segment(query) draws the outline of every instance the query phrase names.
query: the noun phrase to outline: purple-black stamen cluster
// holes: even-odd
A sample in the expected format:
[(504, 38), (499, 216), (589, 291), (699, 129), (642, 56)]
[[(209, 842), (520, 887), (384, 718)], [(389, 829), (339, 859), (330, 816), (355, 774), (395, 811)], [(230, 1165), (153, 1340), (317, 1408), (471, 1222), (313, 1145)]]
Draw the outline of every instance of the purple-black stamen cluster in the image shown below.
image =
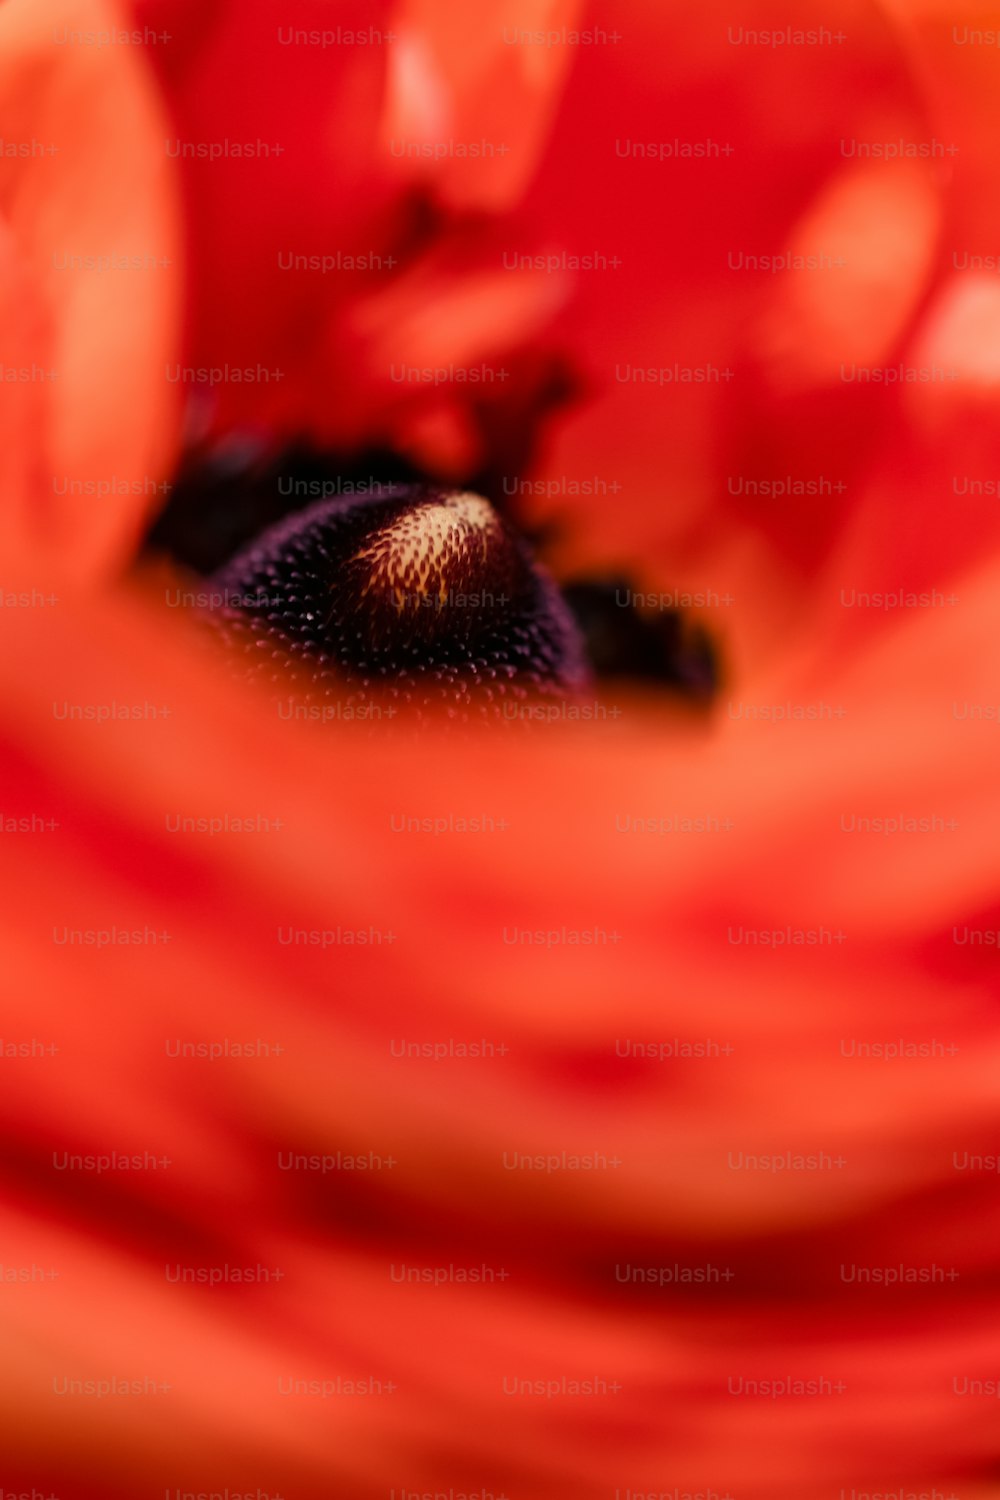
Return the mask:
[(326, 499), (275, 524), (218, 570), (211, 582), (236, 604), (214, 618), (246, 675), (310, 701), (388, 696), (414, 707), (448, 706), (481, 714), (497, 713), (504, 698), (575, 692), (587, 679), (577, 628), (555, 585), (534, 562), (525, 543), (486, 500), (472, 493), (428, 487), (400, 488), (390, 495)]

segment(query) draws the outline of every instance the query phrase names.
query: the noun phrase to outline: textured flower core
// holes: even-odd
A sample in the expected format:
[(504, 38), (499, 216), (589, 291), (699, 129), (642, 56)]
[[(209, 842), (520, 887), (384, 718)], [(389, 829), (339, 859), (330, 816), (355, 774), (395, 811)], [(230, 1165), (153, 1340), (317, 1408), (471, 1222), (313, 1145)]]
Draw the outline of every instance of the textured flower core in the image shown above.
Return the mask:
[(346, 681), (354, 691), (386, 690), (413, 703), (454, 702), (487, 710), (504, 696), (573, 691), (586, 679), (577, 632), (556, 588), (533, 561), (525, 543), (485, 499), (473, 493), (391, 486), (389, 494), (323, 501), (274, 525), (214, 576), (229, 605), (220, 622), (228, 643), (241, 650), (248, 674), (324, 697), (341, 690)]

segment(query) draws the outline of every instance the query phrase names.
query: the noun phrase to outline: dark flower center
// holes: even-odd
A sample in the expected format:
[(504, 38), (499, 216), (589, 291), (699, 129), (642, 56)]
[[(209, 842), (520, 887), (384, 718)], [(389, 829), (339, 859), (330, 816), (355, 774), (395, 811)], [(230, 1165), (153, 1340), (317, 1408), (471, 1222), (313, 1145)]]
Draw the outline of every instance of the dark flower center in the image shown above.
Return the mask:
[[(591, 575), (566, 582), (560, 594), (536, 566), (512, 519), (504, 486), (484, 472), (474, 492), (443, 490), (388, 450), (352, 459), (298, 447), (270, 455), (239, 444), (225, 452), (192, 451), (148, 539), (149, 550), (167, 553), (189, 570), (221, 581), (242, 600), (220, 624), (246, 672), (286, 690), (291, 678), (306, 697), (329, 696), (333, 679), (351, 684), (343, 696), (363, 696), (375, 685), (426, 701), (446, 695), (495, 707), (502, 690), (562, 693), (584, 681), (581, 655), (598, 681), (652, 685), (691, 705), (709, 709), (720, 682), (715, 644), (700, 623), (681, 610), (643, 611), (621, 605), (632, 593), (629, 577)], [(512, 466), (496, 459), (497, 473)]]
[(423, 707), (444, 701), (489, 714), (503, 696), (574, 692), (587, 679), (577, 630), (553, 583), (534, 563), (525, 543), (483, 497), (467, 492), (424, 487), (400, 487), (391, 496), (338, 498), (321, 502), (274, 525), (214, 574), (213, 587), (224, 592), (228, 606), (215, 621), (229, 645), (240, 652), (246, 672), (318, 698), (340, 695), (346, 686), (359, 696), (381, 691)]

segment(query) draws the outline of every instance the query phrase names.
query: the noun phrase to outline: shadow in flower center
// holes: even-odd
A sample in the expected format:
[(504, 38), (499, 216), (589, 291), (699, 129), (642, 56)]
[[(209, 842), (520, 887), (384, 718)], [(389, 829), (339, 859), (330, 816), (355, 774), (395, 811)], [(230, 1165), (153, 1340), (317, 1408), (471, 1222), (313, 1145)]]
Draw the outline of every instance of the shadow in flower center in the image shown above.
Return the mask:
[(578, 691), (589, 679), (659, 688), (693, 706), (709, 706), (720, 683), (717, 654), (709, 633), (680, 608), (646, 612), (630, 607), (635, 593), (624, 575), (577, 577), (557, 588), (535, 561), (510, 512), (509, 498), (483, 474), (479, 493), (436, 486), (397, 453), (377, 450), (351, 462), (300, 447), (276, 455), (233, 444), (210, 453), (191, 454), (146, 545), (212, 581), (225, 595), (226, 607), (214, 623), (242, 657), (243, 672), (321, 698), (341, 689), (391, 689), (406, 700), (496, 703), (497, 695)]

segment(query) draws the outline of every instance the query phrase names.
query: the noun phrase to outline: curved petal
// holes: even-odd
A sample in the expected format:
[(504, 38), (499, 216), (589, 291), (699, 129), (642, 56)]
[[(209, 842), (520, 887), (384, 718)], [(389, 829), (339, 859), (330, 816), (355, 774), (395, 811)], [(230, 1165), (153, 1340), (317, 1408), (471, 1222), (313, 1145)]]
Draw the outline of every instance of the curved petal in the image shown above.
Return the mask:
[(426, 181), (435, 195), (452, 208), (498, 211), (515, 204), (533, 175), (573, 53), (587, 29), (579, 23), (580, 0), (523, 0), (513, 12), (507, 0), (494, 0), (463, 12), (440, 0), (400, 0), (393, 23), (399, 34), (392, 56), (382, 135), (405, 178)]
[[(707, 617), (739, 673), (758, 668), (800, 624), (816, 568), (853, 509), (882, 404), (874, 397), (861, 407), (844, 385), (828, 391), (830, 371), (865, 349), (891, 351), (905, 338), (932, 284), (944, 193), (940, 175), (921, 164), (854, 161), (844, 154), (852, 139), (922, 139), (928, 128), (919, 72), (899, 30), (871, 3), (826, 7), (815, 46), (768, 47), (752, 39), (805, 24), (796, 6), (761, 7), (750, 0), (735, 7), (709, 4), (690, 11), (636, 7), (619, 22), (627, 40), (580, 58), (525, 214), (557, 234), (570, 253), (596, 255), (597, 270), (580, 270), (575, 295), (552, 335), (585, 371), (589, 395), (555, 430), (537, 474), (540, 496), (524, 506), (531, 518), (558, 528), (557, 561), (562, 573), (627, 568), (640, 592), (670, 589), (736, 599), (728, 614)], [(788, 478), (823, 483), (816, 500), (770, 490)], [(827, 258), (829, 269), (782, 269), (781, 257), (806, 253)], [(597, 96), (615, 101), (611, 117), (591, 106)], [(594, 18), (612, 30), (611, 11), (597, 7)], [(744, 482), (765, 483), (765, 494), (746, 494)]]
[(38, 393), (31, 422), (16, 427), (16, 441), (32, 453), (36, 481), (27, 497), (4, 496), (4, 545), (12, 566), (19, 556), (28, 568), (84, 578), (113, 568), (131, 554), (146, 516), (162, 502), (176, 438), (176, 402), (166, 374), (178, 313), (179, 254), (172, 187), (159, 102), (137, 46), (108, 41), (123, 32), (123, 12), (103, 0), (12, 0), (0, 9), (0, 89), (5, 131), (0, 167), (0, 215), (6, 227), (7, 255), (15, 255), (36, 328), (27, 368)]
[[(994, 1295), (985, 1279), (996, 1201), (988, 1169), (996, 1128), (995, 868), (982, 828), (996, 815), (995, 722), (952, 714), (952, 703), (997, 704), (996, 666), (976, 647), (1000, 625), (996, 565), (964, 580), (965, 607), (941, 621), (915, 616), (833, 679), (804, 675), (797, 689), (845, 709), (843, 717), (732, 717), (710, 738), (671, 734), (656, 708), (623, 699), (617, 721), (544, 724), (518, 737), (377, 740), (349, 721), (317, 731), (232, 694), (174, 621), (169, 639), (146, 599), (110, 599), (93, 608), (3, 611), (1, 663), (7, 828), (0, 856), (17, 862), (3, 914), (9, 983), (36, 999), (29, 1024), (8, 1016), (3, 1037), (61, 1049), (4, 1061), (11, 1266), (55, 1266), (55, 1284), (4, 1288), (5, 1348), (25, 1352), (29, 1379), (4, 1383), (18, 1435), (7, 1443), (8, 1473), (97, 1475), (112, 1497), (183, 1471), (213, 1489), (234, 1466), (311, 1497), (336, 1489), (371, 1497), (395, 1485), (600, 1497), (634, 1474), (751, 1497), (827, 1495), (833, 1479), (872, 1488), (901, 1469), (915, 1491), (990, 1472), (996, 1437), (988, 1401), (956, 1399), (951, 1376), (992, 1379)], [(62, 1399), (50, 1382), (116, 1377), (170, 1386), (141, 1403)], [(870, 1292), (844, 1281), (843, 1267), (934, 1266), (943, 1276)], [(827, 1380), (826, 1399), (742, 1400), (732, 1380)], [(118, 1152), (144, 1165), (88, 1170), (85, 1159)], [(897, 815), (940, 821), (926, 833), (882, 826)], [(62, 1459), (43, 1448), (57, 1397)]]

